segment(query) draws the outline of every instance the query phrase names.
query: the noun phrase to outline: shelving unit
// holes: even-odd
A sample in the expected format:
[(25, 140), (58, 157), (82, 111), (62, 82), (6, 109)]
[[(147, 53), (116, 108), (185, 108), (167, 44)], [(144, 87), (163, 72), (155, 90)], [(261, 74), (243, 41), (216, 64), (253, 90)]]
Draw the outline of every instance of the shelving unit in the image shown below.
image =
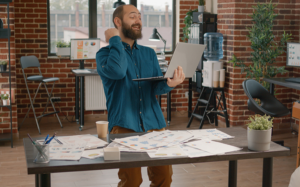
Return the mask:
[(9, 75), (9, 86), (10, 100), (9, 104), (11, 105), (0, 105), (0, 107), (7, 107), (10, 111), (10, 127), (11, 131), (10, 134), (0, 134), (0, 141), (11, 141), (11, 148), (13, 148), (13, 142), (12, 119), (12, 115), (11, 96), (11, 74), (10, 49), (10, 38), (11, 32), (9, 20), (9, 3), (13, 2), (11, 1), (13, 0), (1, 0), (0, 4), (6, 4), (7, 6), (7, 22), (8, 28), (0, 29), (0, 38), (3, 39), (8, 39), (8, 63), (9, 67), (8, 72), (0, 72), (1, 73), (8, 73)]

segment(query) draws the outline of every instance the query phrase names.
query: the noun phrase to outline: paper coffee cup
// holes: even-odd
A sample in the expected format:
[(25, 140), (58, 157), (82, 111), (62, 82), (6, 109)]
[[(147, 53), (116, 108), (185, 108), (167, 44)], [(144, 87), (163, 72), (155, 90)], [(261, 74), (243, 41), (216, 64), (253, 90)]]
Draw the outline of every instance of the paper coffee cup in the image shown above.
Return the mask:
[(217, 71), (213, 71), (213, 87), (219, 87), (219, 82), (220, 72), (218, 69)]
[(96, 125), (97, 130), (98, 138), (105, 138), (107, 136), (108, 130), (108, 123), (110, 122), (106, 121), (98, 121), (97, 120)]

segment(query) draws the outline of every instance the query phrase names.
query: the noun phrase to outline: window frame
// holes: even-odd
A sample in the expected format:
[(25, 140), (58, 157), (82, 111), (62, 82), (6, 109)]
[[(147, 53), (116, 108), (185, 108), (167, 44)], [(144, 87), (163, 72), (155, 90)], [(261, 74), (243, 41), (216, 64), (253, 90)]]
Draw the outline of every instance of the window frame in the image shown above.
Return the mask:
[[(97, 38), (97, 0), (89, 0), (89, 8), (88, 12), (89, 16), (89, 29), (88, 27), (89, 33), (89, 38)], [(165, 54), (173, 54), (175, 48), (176, 42), (176, 0), (171, 0), (173, 1), (172, 6), (172, 34), (172, 51), (166, 51)], [(48, 56), (56, 56), (56, 53), (51, 53), (51, 49), (50, 30), (50, 0), (47, 0), (47, 21), (48, 47)], [(137, 6), (137, 1), (139, 0), (129, 0), (130, 4)], [(96, 24), (92, 24), (95, 23), (96, 23)], [(161, 52), (156, 52), (159, 53)]]

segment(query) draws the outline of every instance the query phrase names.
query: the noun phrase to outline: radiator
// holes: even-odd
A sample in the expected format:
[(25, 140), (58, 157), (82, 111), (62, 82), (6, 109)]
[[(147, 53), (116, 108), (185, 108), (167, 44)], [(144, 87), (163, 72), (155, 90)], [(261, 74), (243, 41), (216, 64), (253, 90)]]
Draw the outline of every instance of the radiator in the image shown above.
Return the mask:
[(103, 86), (102, 81), (100, 78), (100, 76), (85, 76), (85, 110), (106, 110), (106, 99)]

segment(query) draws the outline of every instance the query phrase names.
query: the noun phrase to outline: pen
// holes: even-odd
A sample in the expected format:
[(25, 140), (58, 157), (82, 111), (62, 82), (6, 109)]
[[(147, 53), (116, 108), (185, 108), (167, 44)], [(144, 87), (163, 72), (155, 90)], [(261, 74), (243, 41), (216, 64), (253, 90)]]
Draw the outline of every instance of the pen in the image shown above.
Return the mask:
[(54, 135), (45, 143), (48, 144), (49, 144), (55, 136), (56, 134), (55, 132)]
[(64, 144), (62, 142), (55, 137), (54, 140), (55, 140), (60, 144)]
[(43, 144), (45, 144), (49, 136), (49, 134), (48, 134), (45, 139)]

